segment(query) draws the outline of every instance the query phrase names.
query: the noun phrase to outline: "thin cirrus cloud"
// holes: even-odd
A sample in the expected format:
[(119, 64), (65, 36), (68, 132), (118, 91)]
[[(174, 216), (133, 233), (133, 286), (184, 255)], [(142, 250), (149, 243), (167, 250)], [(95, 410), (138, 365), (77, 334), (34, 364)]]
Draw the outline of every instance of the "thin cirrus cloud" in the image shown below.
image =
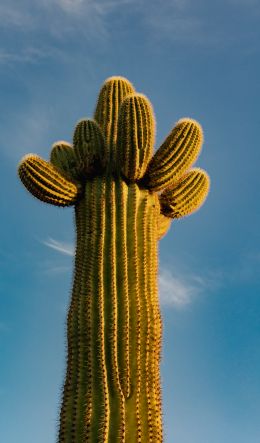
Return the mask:
[[(113, 12), (118, 12), (118, 9), (130, 5), (138, 5), (137, 0), (115, 0), (111, 1), (99, 0), (37, 0), (34, 2), (30, 0), (23, 0), (19, 1), (15, 0), (4, 0), (0, 6), (0, 15), (3, 20), (2, 27), (22, 27), (25, 25), (35, 30), (44, 28), (48, 32), (58, 20), (68, 21), (68, 25), (73, 20), (84, 21), (84, 24), (95, 25), (100, 18), (105, 19), (107, 15)], [(42, 16), (48, 17), (49, 21), (43, 21)], [(31, 7), (33, 3), (33, 9)], [(99, 28), (97, 32), (101, 30)]]
[[(66, 11), (70, 12), (74, 12), (80, 10), (84, 4), (84, 1), (82, 0), (58, 0), (57, 3), (60, 7)], [(93, 3), (91, 2), (87, 2), (88, 5)]]
[[(73, 30), (77, 32), (84, 30), (85, 35), (86, 33), (93, 34), (94, 29), (97, 35), (105, 30), (102, 16), (104, 16), (107, 9), (105, 6), (102, 7), (103, 2), (96, 2), (90, 1), (88, 2), (77, 0), (72, 1), (68, 0), (57, 0), (53, 1), (49, 0), (37, 0), (33, 2), (29, 0), (22, 0), (18, 2), (17, 0), (4, 0), (0, 6), (1, 25), (0, 30), (6, 28), (11, 28), (15, 32), (24, 34), (24, 27), (33, 35), (45, 34), (48, 41), (51, 37), (61, 37), (69, 33)], [(79, 27), (74, 27), (77, 22)]]
[(74, 256), (75, 252), (75, 249), (73, 244), (68, 242), (64, 242), (58, 241), (52, 238), (50, 238), (42, 242), (44, 245), (61, 253), (70, 256)]
[(146, 26), (152, 30), (160, 30), (159, 35), (155, 34), (155, 38), (161, 38), (167, 35), (171, 40), (178, 41), (180, 40), (185, 41), (196, 38), (197, 39), (201, 32), (203, 25), (203, 18), (198, 14), (196, 10), (193, 12), (190, 6), (190, 0), (185, 0), (165, 1), (158, 9), (158, 4), (153, 0), (149, 6), (149, 10), (143, 15)]
[[(61, 37), (72, 32), (77, 35), (81, 33), (104, 41), (103, 37), (108, 37), (110, 32), (108, 26), (114, 15), (122, 14), (130, 20), (135, 20), (135, 25), (145, 25), (147, 31), (151, 30), (151, 35), (156, 39), (166, 37), (171, 40), (194, 42), (194, 37), (198, 43), (211, 45), (217, 41), (230, 38), (235, 39), (230, 35), (229, 22), (221, 25), (221, 33), (213, 10), (212, 14), (204, 7), (202, 1), (199, 8), (190, 0), (165, 0), (158, 9), (158, 2), (154, 0), (87, 0), (35, 0), (3, 0), (0, 5), (1, 27), (14, 27), (23, 32), (25, 27), (34, 33), (45, 32), (46, 36)], [(227, 0), (227, 15), (236, 4), (237, 9), (244, 10), (245, 15), (252, 17), (260, 11), (258, 0)], [(153, 31), (159, 30), (158, 34)], [(204, 38), (207, 32), (207, 39)]]
[[(86, 45), (91, 45), (108, 50), (110, 39), (120, 31), (120, 27), (113, 26), (113, 18), (120, 17), (120, 23), (127, 23), (130, 30), (133, 22), (135, 29), (143, 29), (150, 41), (178, 45), (194, 45), (204, 48), (216, 47), (220, 50), (231, 46), (237, 51), (237, 41), (244, 42), (246, 48), (248, 44), (248, 35), (245, 25), (249, 19), (252, 24), (252, 31), (255, 35), (255, 41), (257, 41), (258, 29), (255, 18), (259, 12), (259, 5), (255, 0), (250, 0), (250, 8), (245, 8), (246, 4), (245, 0), (237, 0), (237, 8), (244, 11), (245, 23), (241, 22), (241, 29), (239, 33), (234, 29), (230, 32), (229, 20), (219, 24), (218, 17), (218, 5), (211, 11), (203, 7), (203, 1), (198, 9), (190, 0), (165, 0), (158, 9), (158, 2), (154, 0), (119, 0), (91, 0), (87, 1), (81, 0), (28, 0), (3, 0), (0, 5), (1, 27), (11, 29), (16, 34), (15, 47), (11, 41), (0, 48), (0, 64), (29, 63), (38, 63), (47, 59), (58, 60), (61, 64), (67, 61), (67, 47), (63, 44), (67, 42), (77, 48), (73, 56), (77, 61), (82, 41)], [(232, 10), (236, 0), (227, 0), (227, 16)], [(29, 42), (24, 36), (24, 28), (30, 33)]]
[(197, 276), (192, 276), (188, 279), (181, 276), (173, 275), (170, 270), (165, 269), (161, 269), (159, 275), (159, 288), (160, 300), (162, 305), (170, 306), (178, 308), (182, 308), (191, 303), (195, 298), (198, 295), (205, 289), (206, 283), (201, 277)]
[(21, 29), (25, 26), (30, 27), (33, 21), (32, 16), (24, 6), (25, 6), (22, 1), (19, 6), (18, 3), (11, 1), (3, 1), (0, 6), (1, 28), (12, 27), (21, 28)]
[(129, 4), (133, 5), (135, 3), (139, 4), (137, 0), (113, 0), (109, 1), (103, 0), (90, 0), (86, 2), (83, 0), (56, 0), (56, 4), (60, 6), (63, 10), (70, 13), (83, 11), (88, 12), (94, 12), (100, 15), (105, 15), (113, 11), (114, 9), (122, 7)]
[[(160, 269), (159, 278), (159, 285), (160, 301), (163, 306), (166, 306), (178, 308), (183, 308), (194, 300), (196, 296), (203, 292), (204, 289), (207, 285), (206, 281), (199, 276), (192, 275), (189, 279), (173, 275), (169, 269)], [(44, 245), (64, 255), (70, 256), (74, 256), (75, 252), (74, 244), (60, 241), (50, 238), (42, 242)], [(59, 271), (62, 271), (63, 267), (59, 267)], [(65, 265), (64, 270), (69, 270)]]
[(61, 59), (63, 54), (58, 49), (46, 47), (47, 48), (41, 47), (28, 46), (28, 47), (21, 48), (18, 50), (12, 50), (0, 49), (0, 64), (5, 65), (11, 65), (19, 63), (33, 64), (37, 64), (37, 63), (47, 59), (54, 59), (58, 57)]
[(134, 19), (135, 24), (145, 24), (146, 28), (151, 31), (155, 38), (159, 38), (154, 33), (155, 29), (160, 29), (160, 35), (166, 35), (175, 40), (194, 38), (194, 33), (197, 33), (201, 26), (201, 19), (194, 15), (190, 10), (190, 0), (166, 0), (158, 9), (158, 3), (153, 0), (149, 0), (149, 8), (147, 0), (113, 0), (109, 1), (101, 0), (91, 0), (87, 1), (79, 0), (38, 0), (33, 3), (33, 10), (29, 0), (20, 0), (22, 1), (13, 0), (9, 1), (5, 0), (0, 7), (0, 14), (3, 20), (4, 27), (15, 27), (17, 32), (25, 27), (33, 33), (37, 34), (40, 30), (46, 33), (46, 36), (61, 39), (68, 34), (73, 35), (82, 33), (86, 36), (97, 39), (104, 43), (110, 34), (108, 22), (115, 14), (123, 14), (123, 16)]

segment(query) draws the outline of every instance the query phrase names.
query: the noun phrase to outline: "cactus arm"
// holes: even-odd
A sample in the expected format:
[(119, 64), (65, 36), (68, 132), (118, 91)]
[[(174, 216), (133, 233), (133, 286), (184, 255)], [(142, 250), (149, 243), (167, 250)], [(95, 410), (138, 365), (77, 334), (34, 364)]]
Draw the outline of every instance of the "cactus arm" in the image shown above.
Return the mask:
[(88, 177), (94, 175), (100, 174), (104, 171), (108, 158), (108, 154), (103, 134), (97, 122), (90, 119), (82, 119), (77, 124), (74, 132), (73, 141), (77, 162), (79, 166), (81, 177)]
[(141, 178), (144, 174), (152, 154), (154, 142), (154, 129), (155, 125), (152, 107), (148, 99), (143, 94), (132, 94), (124, 99), (120, 108), (118, 123), (118, 129), (117, 152), (122, 173), (131, 181), (135, 181)]
[(165, 214), (160, 213), (158, 219), (158, 226), (157, 239), (159, 240), (166, 235), (170, 227), (172, 220), (171, 218), (164, 215)]
[(208, 174), (204, 171), (198, 168), (193, 168), (178, 181), (170, 187), (164, 190), (160, 197), (161, 211), (165, 216), (173, 218), (180, 218), (189, 215), (201, 207), (205, 200), (208, 194), (210, 186), (210, 180)]
[(80, 187), (66, 179), (54, 166), (35, 155), (27, 155), (22, 160), (18, 169), (18, 173), (22, 182), (29, 192), (40, 200), (57, 206), (66, 206), (73, 205), (78, 199), (80, 192)]
[(117, 129), (119, 110), (122, 102), (126, 96), (135, 92), (133, 85), (126, 79), (120, 76), (111, 77), (105, 81), (100, 91), (96, 107), (94, 114), (94, 118), (100, 126), (106, 139), (108, 152), (108, 157), (112, 163), (115, 163), (116, 151)]
[(157, 151), (150, 162), (146, 173), (142, 181), (148, 188), (154, 191), (159, 191), (171, 185), (171, 183), (179, 179), (186, 170), (190, 168), (197, 158), (200, 152), (203, 140), (203, 135), (201, 127), (195, 120), (185, 118), (180, 120), (173, 129), (159, 149)]
[(59, 172), (70, 180), (75, 179), (76, 160), (75, 153), (71, 144), (65, 141), (56, 141), (52, 146), (50, 157), (50, 161), (52, 164)]

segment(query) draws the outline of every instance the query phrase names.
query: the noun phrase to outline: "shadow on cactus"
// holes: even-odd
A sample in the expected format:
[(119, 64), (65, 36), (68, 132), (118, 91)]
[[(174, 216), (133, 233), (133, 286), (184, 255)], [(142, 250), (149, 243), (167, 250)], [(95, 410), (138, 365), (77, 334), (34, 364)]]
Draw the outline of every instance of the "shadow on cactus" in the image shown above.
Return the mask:
[(199, 154), (203, 139), (201, 127), (197, 122), (189, 118), (180, 120), (157, 151), (153, 154), (155, 123), (151, 104), (145, 96), (136, 92), (129, 81), (121, 77), (112, 77), (105, 82), (99, 94), (94, 119), (79, 120), (74, 133), (73, 144), (58, 142), (53, 145), (49, 162), (31, 154), (24, 157), (19, 166), (19, 175), (26, 188), (38, 199), (57, 206), (75, 206), (75, 213), (77, 236), (73, 292), (67, 318), (67, 369), (62, 398), (58, 443), (77, 443), (153, 442), (158, 443), (163, 442), (160, 375), (160, 360), (162, 328), (157, 285), (158, 261), (158, 241), (167, 231), (172, 220), (188, 215), (200, 207), (207, 195), (209, 188), (209, 177), (203, 170), (196, 168), (190, 169)]

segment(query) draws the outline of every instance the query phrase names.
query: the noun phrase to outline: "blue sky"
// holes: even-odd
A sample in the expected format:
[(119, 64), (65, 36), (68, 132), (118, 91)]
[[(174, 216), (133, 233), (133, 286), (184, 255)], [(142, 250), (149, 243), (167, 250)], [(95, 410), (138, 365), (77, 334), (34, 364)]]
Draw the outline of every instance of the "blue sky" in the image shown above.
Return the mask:
[(72, 209), (60, 209), (40, 203), (27, 192), (18, 181), (16, 170), (18, 161), (25, 153), (34, 152), (47, 159), (52, 144), (61, 138), (70, 142), (75, 124), (80, 118), (92, 116), (100, 85), (111, 75), (126, 76), (139, 91), (147, 95), (153, 104), (157, 122), (157, 147), (161, 143), (177, 120), (187, 116), (197, 119), (204, 127), (205, 143), (197, 164), (211, 175), (211, 191), (208, 199), (200, 211), (191, 216), (173, 223), (170, 231), (160, 244), (160, 294), (164, 325), (162, 372), (165, 443), (258, 443), (260, 439), (260, 328), (259, 171), (260, 77), (259, 38), (260, 2), (256, 0), (164, 0), (160, 6), (156, 0), (88, 0), (2, 0), (0, 6), (0, 81), (2, 110), (0, 121), (1, 168), (1, 211), (2, 231), (0, 251), (1, 272), (0, 325), (0, 440), (6, 443), (55, 443), (61, 390), (65, 368), (65, 320), (72, 280), (74, 234)]

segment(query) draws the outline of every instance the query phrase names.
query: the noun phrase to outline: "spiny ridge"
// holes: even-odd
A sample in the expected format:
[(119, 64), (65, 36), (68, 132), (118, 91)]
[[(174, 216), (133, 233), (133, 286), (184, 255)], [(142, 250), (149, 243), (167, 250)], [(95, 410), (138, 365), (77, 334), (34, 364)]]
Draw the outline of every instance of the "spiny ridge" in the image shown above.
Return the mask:
[(82, 119), (77, 124), (74, 132), (73, 141), (76, 156), (78, 160), (80, 170), (82, 175), (97, 175), (103, 171), (107, 163), (108, 154), (103, 135), (98, 123), (93, 120), (89, 119)]
[(22, 160), (18, 168), (18, 174), (25, 187), (36, 197), (40, 200), (57, 206), (66, 206), (73, 205), (77, 200), (80, 190), (76, 185), (62, 176), (54, 166), (35, 155), (27, 155)]
[(126, 79), (120, 76), (118, 77), (109, 77), (104, 83), (100, 91), (94, 115), (94, 119), (97, 121), (101, 128), (105, 137), (111, 159), (114, 160), (115, 150), (115, 146), (117, 138), (117, 127), (119, 110), (122, 102), (126, 96), (135, 92), (133, 85)]
[(114, 407), (116, 404), (117, 417), (114, 415), (110, 423), (111, 433), (111, 441), (113, 436), (121, 442), (124, 442), (125, 438), (125, 405), (124, 396), (121, 385), (120, 380), (119, 358), (118, 351), (118, 298), (117, 285), (116, 262), (116, 236), (118, 235), (116, 221), (116, 198), (117, 196), (115, 182), (109, 180), (107, 188), (107, 201), (108, 205), (107, 210), (107, 218), (110, 228), (107, 230), (108, 238), (107, 246), (109, 251), (106, 258), (107, 263), (110, 267), (110, 279), (108, 292), (110, 297), (111, 307), (111, 314), (107, 320), (111, 322), (110, 328), (111, 334), (110, 339), (111, 359), (113, 379), (112, 389), (114, 392)]
[(199, 208), (204, 202), (208, 194), (210, 185), (210, 180), (208, 174), (204, 171), (198, 168), (193, 168), (178, 181), (162, 193), (160, 197), (161, 210), (164, 215), (173, 218), (180, 218), (190, 214)]
[(196, 160), (200, 152), (203, 141), (203, 135), (201, 126), (194, 120), (186, 118), (179, 120), (164, 142), (155, 154), (148, 166), (147, 173), (145, 174), (143, 182), (148, 188), (154, 191), (159, 191), (171, 185), (171, 183), (179, 179), (186, 170), (189, 169)]
[(146, 170), (147, 166), (152, 154), (154, 142), (155, 122), (152, 106), (148, 99), (142, 94), (132, 94), (125, 98), (120, 108), (118, 122), (118, 133), (117, 150), (116, 154), (124, 176), (133, 181), (142, 178)]
[(79, 387), (78, 382), (80, 350), (78, 342), (80, 336), (81, 336), (78, 311), (82, 282), (85, 279), (83, 274), (84, 268), (84, 261), (85, 239), (84, 233), (86, 226), (86, 218), (82, 215), (84, 214), (77, 206), (76, 211), (77, 242), (76, 247), (76, 258), (73, 289), (71, 302), (67, 317), (68, 338), (67, 359), (67, 372), (63, 392), (63, 399), (60, 416), (60, 421), (59, 442), (71, 442), (75, 440), (76, 429), (78, 425), (77, 420), (77, 403)]
[(57, 168), (60, 173), (70, 180), (77, 180), (78, 178), (77, 161), (74, 150), (71, 144), (64, 141), (58, 141), (52, 145), (52, 149), (50, 155), (50, 162)]

